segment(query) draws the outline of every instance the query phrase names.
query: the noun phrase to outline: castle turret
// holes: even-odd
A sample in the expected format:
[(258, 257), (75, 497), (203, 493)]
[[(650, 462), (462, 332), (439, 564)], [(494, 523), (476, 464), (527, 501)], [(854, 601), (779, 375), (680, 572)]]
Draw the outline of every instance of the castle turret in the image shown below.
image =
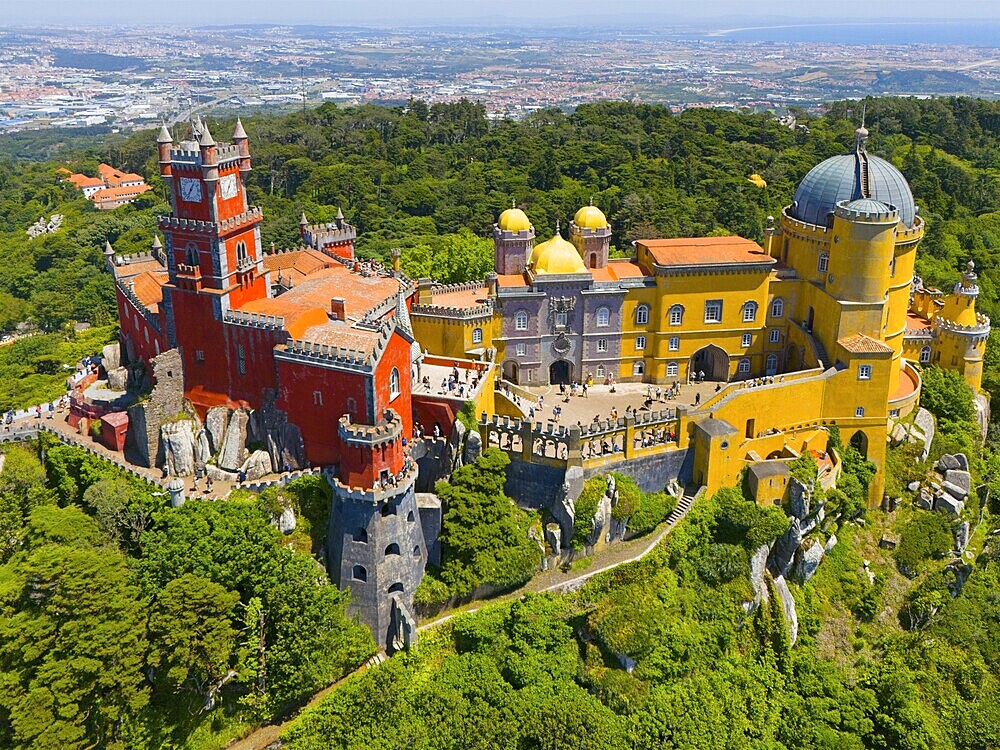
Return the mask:
[(241, 177), (245, 180), (252, 169), (249, 147), (249, 140), (240, 118), (237, 118), (237, 120), (233, 135), (233, 142), (236, 146), (240, 157), (239, 164), (239, 170)]
[(524, 273), (529, 256), (534, 246), (535, 233), (532, 225), (523, 211), (512, 204), (511, 208), (503, 211), (494, 227), (495, 269), (498, 274), (511, 275)]
[(569, 240), (576, 248), (587, 267), (593, 269), (606, 267), (608, 261), (611, 235), (611, 229), (604, 214), (591, 202), (587, 205), (579, 209), (570, 224)]
[(956, 284), (952, 293), (943, 297), (941, 309), (932, 321), (936, 348), (935, 362), (944, 368), (958, 371), (977, 394), (982, 385), (982, 365), (986, 344), (990, 331), (990, 318), (976, 311), (975, 304), (979, 292), (977, 275), (974, 269), (974, 264), (970, 259), (960, 281)]

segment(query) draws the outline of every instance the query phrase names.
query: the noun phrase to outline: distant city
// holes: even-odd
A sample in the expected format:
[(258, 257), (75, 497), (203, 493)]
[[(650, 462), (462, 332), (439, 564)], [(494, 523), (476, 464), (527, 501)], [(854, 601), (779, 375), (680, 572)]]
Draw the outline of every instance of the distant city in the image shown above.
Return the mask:
[(491, 118), (518, 118), (542, 108), (571, 108), (589, 101), (624, 100), (663, 104), (677, 111), (702, 106), (782, 111), (792, 105), (815, 110), (831, 99), (862, 97), (871, 94), (1000, 96), (1000, 40), (1000, 36), (979, 31), (973, 43), (922, 43), (918, 29), (859, 24), (857, 28), (838, 26), (833, 34), (801, 33), (800, 27), (634, 30), (603, 27), (508, 30), (458, 29), (392, 29), (272, 26), (213, 27), (194, 30), (159, 28), (9, 28), (0, 33), (0, 132), (48, 128), (102, 127), (121, 130), (147, 128), (221, 110), (283, 110), (330, 101), (340, 104), (404, 104), (413, 97), (432, 103), (464, 98), (482, 102)]

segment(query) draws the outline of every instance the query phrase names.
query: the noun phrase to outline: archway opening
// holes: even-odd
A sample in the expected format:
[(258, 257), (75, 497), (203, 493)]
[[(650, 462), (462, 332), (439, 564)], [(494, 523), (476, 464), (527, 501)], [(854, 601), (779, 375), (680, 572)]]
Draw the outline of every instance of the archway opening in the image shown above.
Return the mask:
[(700, 376), (700, 373), (704, 373), (704, 380), (726, 382), (729, 378), (729, 357), (724, 350), (714, 344), (710, 344), (696, 351), (692, 356), (689, 368), (689, 375), (692, 380)]
[(570, 362), (566, 360), (557, 360), (550, 365), (549, 372), (549, 376), (550, 384), (557, 385), (567, 385), (571, 383), (572, 373), (572, 366)]
[(849, 443), (860, 453), (863, 458), (867, 459), (868, 449), (868, 437), (863, 431), (859, 430), (852, 435)]
[(512, 360), (505, 361), (502, 366), (503, 374), (503, 378), (509, 382), (514, 384), (518, 384), (519, 368), (518, 363)]

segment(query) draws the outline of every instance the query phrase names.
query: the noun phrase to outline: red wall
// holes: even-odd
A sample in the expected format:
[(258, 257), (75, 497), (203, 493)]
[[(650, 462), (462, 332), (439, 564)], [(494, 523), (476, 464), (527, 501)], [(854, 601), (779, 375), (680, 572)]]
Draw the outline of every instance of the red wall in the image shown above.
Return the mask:
[[(390, 339), (375, 372), (375, 406), (374, 419), (379, 420), (386, 408), (392, 407), (403, 421), (403, 434), (408, 440), (412, 438), (413, 419), (411, 402), (410, 343), (398, 333), (394, 333)], [(389, 380), (392, 368), (399, 370), (401, 394), (390, 402)]]
[[(169, 348), (165, 334), (158, 333), (146, 320), (131, 301), (124, 294), (116, 285), (116, 297), (119, 315), (121, 337), (128, 340), (132, 345), (132, 349), (138, 357), (147, 362), (157, 355)], [(161, 329), (165, 330), (165, 323), (159, 315)]]

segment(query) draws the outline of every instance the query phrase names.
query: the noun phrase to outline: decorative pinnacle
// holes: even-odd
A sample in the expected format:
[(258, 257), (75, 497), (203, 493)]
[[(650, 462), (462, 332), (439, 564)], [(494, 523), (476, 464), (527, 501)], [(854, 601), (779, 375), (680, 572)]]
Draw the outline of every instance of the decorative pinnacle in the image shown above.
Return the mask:
[(151, 249), (156, 250), (161, 250), (163, 247), (161, 243), (160, 239), (158, 235), (154, 233), (153, 241), (151, 245)]
[(157, 143), (172, 143), (173, 139), (168, 129), (165, 124), (162, 124), (157, 139)]
[(233, 136), (234, 141), (242, 139), (244, 140), (247, 139), (247, 135), (245, 131), (240, 118), (238, 116)]
[(343, 220), (345, 218), (341, 208), (338, 205), (338, 210), (335, 218), (339, 220)]
[(212, 146), (217, 145), (209, 130), (207, 124), (203, 124), (203, 126), (199, 140), (199, 145), (203, 147)]
[(556, 222), (556, 232), (555, 230), (556, 235), (561, 237), (561, 234), (560, 221), (557, 217)]
[(589, 205), (592, 206), (594, 205), (593, 200), (593, 196), (591, 195), (589, 199)]
[(300, 226), (306, 226), (308, 225), (308, 221), (304, 211), (303, 211), (301, 215), (300, 222)]
[(106, 255), (113, 255), (114, 251), (112, 246), (109, 240), (106, 240), (106, 243), (104, 253)]
[(512, 196), (511, 201), (511, 209), (516, 208), (516, 201)]

